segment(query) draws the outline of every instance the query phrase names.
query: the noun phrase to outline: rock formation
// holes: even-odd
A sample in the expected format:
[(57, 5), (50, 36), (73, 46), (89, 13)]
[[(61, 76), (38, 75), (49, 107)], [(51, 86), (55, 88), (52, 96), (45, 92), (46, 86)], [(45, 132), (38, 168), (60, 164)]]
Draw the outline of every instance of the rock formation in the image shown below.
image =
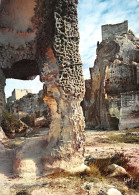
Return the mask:
[(111, 25), (106, 25), (102, 26), (102, 42), (98, 45), (97, 52), (97, 57), (93, 68), (90, 68), (91, 79), (86, 81), (86, 93), (84, 101), (82, 104), (86, 120), (86, 127), (89, 128), (115, 129), (122, 129), (138, 127), (139, 125), (139, 39), (132, 34), (128, 30), (128, 21), (119, 24)]
[(43, 98), (43, 90), (40, 90), (38, 94), (35, 94), (29, 93), (18, 100), (10, 102), (6, 104), (8, 112), (10, 112), (15, 115), (16, 115), (18, 119), (20, 119), (24, 118), (28, 116), (28, 118), (32, 124), (32, 126), (36, 124), (38, 124), (34, 121), (38, 118), (39, 124), (40, 127), (41, 125), (41, 120), (37, 117), (43, 117), (42, 124), (42, 126), (49, 127), (49, 126), (51, 119), (49, 111), (49, 109), (46, 103), (44, 103)]
[[(15, 156), (14, 170), (16, 169), (18, 173), (26, 170), (31, 172), (31, 170), (27, 168), (27, 157), (33, 159), (34, 164), (40, 158), (42, 153), (46, 159), (45, 165), (48, 171), (56, 159), (61, 158), (69, 158), (70, 154), (74, 153), (80, 149), (83, 153), (84, 137), (84, 119), (80, 102), (82, 101), (84, 94), (84, 83), (81, 59), (79, 53), (79, 36), (78, 27), (77, 8), (78, 0), (53, 0), (49, 1), (35, 0), (17, 0), (5, 1), (3, 0), (0, 5), (0, 78), (0, 116), (2, 113), (5, 105), (4, 90), (6, 78), (24, 79), (29, 79), (35, 75), (40, 75), (40, 79), (44, 84), (44, 100), (47, 104), (51, 112), (52, 120), (48, 137), (44, 139), (44, 149), (38, 152), (41, 143), (38, 141), (33, 143), (32, 149), (30, 152), (30, 156), (25, 154), (25, 150), (29, 150), (30, 146), (26, 145), (25, 147), (17, 149)], [(38, 153), (40, 157), (36, 157)], [(52, 162), (50, 164), (50, 158)]]
[(0, 141), (2, 141), (5, 137), (6, 139), (6, 136), (2, 128), (0, 126)]

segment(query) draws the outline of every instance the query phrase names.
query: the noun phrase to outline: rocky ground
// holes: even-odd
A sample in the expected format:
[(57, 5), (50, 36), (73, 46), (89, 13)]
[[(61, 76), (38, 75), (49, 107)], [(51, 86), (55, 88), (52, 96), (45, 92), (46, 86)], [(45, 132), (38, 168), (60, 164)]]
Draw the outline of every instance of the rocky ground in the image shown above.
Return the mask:
[[(102, 131), (86, 131), (86, 145), (85, 158), (89, 156), (93, 159), (109, 159), (113, 155), (117, 154), (122, 153), (128, 158), (128, 167), (136, 167), (136, 169), (129, 170), (131, 175), (127, 177), (122, 176), (120, 177), (112, 177), (108, 174), (104, 173), (96, 167), (89, 173), (78, 174), (74, 175), (62, 172), (52, 175), (45, 177), (45, 176), (37, 179), (33, 179), (30, 181), (17, 177), (14, 178), (6, 175), (7, 174), (0, 173), (0, 185), (1, 195), (41, 195), (72, 195), (106, 195), (109, 189), (114, 188), (121, 192), (121, 194), (126, 195), (139, 195), (139, 180), (137, 172), (139, 171), (139, 129), (133, 129), (135, 130), (121, 131), (108, 131), (110, 132)], [(20, 138), (2, 141), (1, 147), (11, 148), (16, 147), (26, 140), (29, 139), (35, 139), (40, 136), (43, 136), (48, 133), (48, 129), (40, 129), (34, 131), (36, 132), (28, 137)], [(132, 176), (136, 175), (136, 181), (132, 182)], [(105, 162), (104, 170), (107, 166)]]

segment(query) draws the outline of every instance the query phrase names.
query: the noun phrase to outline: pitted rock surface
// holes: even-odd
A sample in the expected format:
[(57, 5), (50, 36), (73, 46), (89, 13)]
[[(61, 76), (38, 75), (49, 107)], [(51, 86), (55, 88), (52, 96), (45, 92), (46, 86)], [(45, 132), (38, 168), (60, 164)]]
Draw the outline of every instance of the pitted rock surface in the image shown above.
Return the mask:
[[(35, 0), (26, 1), (20, 0), (13, 0), (9, 1), (2, 1), (0, 5), (0, 34), (2, 38), (0, 38), (0, 74), (1, 78), (0, 85), (0, 116), (1, 116), (5, 106), (4, 90), (6, 78), (12, 78), (25, 80), (32, 78), (37, 75), (40, 75), (40, 79), (44, 84), (43, 95), (43, 99), (50, 109), (51, 121), (49, 135), (44, 138), (44, 150), (41, 150), (39, 144), (43, 144), (39, 140), (33, 143), (36, 150), (33, 149), (31, 154), (36, 164), (39, 162), (43, 155), (47, 160), (45, 166), (48, 170), (52, 167), (57, 166), (53, 164), (57, 160), (61, 158), (69, 159), (70, 154), (75, 154), (78, 150), (81, 155), (84, 153), (84, 119), (82, 110), (80, 103), (83, 99), (85, 90), (83, 77), (82, 64), (79, 52), (79, 40), (78, 23), (77, 8), (78, 0), (53, 0), (49, 1)], [(16, 172), (20, 175), (26, 175), (22, 172), (30, 173), (29, 167), (26, 167), (28, 160), (25, 153), (30, 148), (24, 146), (16, 150), (14, 165), (16, 168)], [(38, 174), (34, 172), (30, 174)], [(53, 163), (49, 162), (52, 160)]]

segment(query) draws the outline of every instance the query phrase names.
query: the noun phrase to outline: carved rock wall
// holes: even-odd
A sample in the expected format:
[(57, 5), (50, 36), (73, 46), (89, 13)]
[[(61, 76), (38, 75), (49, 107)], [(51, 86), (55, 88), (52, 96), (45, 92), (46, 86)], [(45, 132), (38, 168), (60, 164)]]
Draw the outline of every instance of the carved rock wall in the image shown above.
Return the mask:
[[(117, 129), (131, 128), (139, 126), (139, 122), (138, 111), (139, 111), (138, 104), (139, 103), (138, 94), (139, 87), (138, 82), (139, 76), (138, 72), (139, 64), (139, 39), (129, 33), (123, 34), (123, 29), (120, 36), (119, 32), (119, 28), (118, 31), (115, 35), (109, 36), (98, 45), (97, 52), (97, 57), (93, 68), (90, 68), (91, 80), (91, 90), (89, 103), (86, 99), (83, 102), (83, 107), (86, 118), (86, 128)], [(128, 102), (126, 107), (124, 102)], [(117, 25), (115, 25), (115, 30), (117, 29)], [(88, 104), (88, 108), (84, 107)], [(126, 25), (123, 23), (123, 27)], [(88, 87), (86, 93), (89, 90)]]

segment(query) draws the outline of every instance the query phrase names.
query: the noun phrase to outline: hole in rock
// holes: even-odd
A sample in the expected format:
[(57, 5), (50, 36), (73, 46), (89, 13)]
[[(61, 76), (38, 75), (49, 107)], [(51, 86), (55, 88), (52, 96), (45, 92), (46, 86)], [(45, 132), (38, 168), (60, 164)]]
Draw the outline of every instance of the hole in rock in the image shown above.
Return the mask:
[(8, 122), (11, 122), (13, 127), (16, 125), (16, 128), (9, 127), (5, 126), (2, 126), (4, 131), (6, 134), (8, 138), (22, 137), (26, 136), (33, 137), (39, 137), (39, 136), (47, 134), (49, 129), (50, 119), (49, 109), (46, 103), (44, 103), (43, 98), (43, 83), (40, 82), (39, 77), (39, 76), (32, 76), (32, 80), (35, 77), (37, 77), (35, 79), (31, 81), (31, 80), (26, 81), (15, 79), (6, 79), (6, 82), (5, 93), (7, 105), (5, 111), (3, 116), (9, 117), (5, 120), (11, 120)]
[(4, 74), (6, 77), (7, 78), (11, 78), (25, 80), (32, 80), (32, 76), (37, 75), (39, 75), (39, 70), (37, 62), (34, 60), (30, 60), (24, 59), (19, 61), (18, 61), (13, 64), (11, 68), (9, 68), (3, 69)]
[[(12, 95), (13, 90), (16, 89), (22, 90), (27, 89), (31, 90), (32, 93), (38, 93), (42, 88), (43, 90), (43, 83), (40, 82), (39, 77), (40, 76), (33, 76), (36, 77), (34, 80), (27, 80), (11, 79), (6, 79), (5, 95), (6, 97), (7, 98)], [(31, 79), (33, 79), (33, 78), (32, 76)]]

